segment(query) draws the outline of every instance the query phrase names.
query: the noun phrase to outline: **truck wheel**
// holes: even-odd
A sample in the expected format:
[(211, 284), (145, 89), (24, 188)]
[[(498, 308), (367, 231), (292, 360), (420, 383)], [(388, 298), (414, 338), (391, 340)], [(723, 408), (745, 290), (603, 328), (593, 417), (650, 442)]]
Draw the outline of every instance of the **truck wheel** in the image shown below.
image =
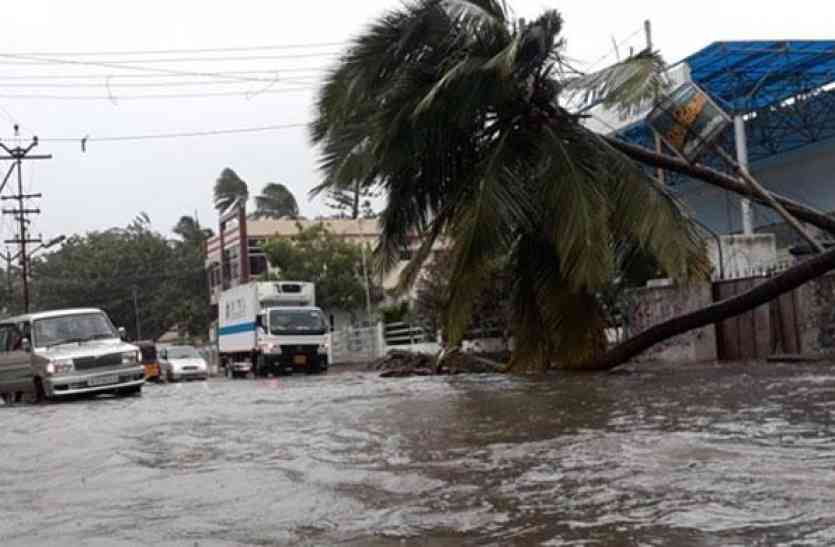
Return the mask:
[(266, 378), (268, 375), (268, 368), (266, 360), (263, 355), (258, 355), (255, 365), (254, 370), (254, 374), (255, 378)]
[(34, 378), (35, 399), (35, 403), (44, 403), (48, 400), (46, 394), (43, 384), (42, 380), (39, 376)]

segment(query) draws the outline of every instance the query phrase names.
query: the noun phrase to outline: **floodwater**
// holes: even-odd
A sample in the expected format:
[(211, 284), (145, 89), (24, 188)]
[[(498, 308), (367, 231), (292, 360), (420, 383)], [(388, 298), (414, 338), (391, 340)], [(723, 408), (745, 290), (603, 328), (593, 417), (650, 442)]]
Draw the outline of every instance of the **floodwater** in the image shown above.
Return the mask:
[(0, 545), (183, 545), (192, 546), (345, 545), (349, 546), (456, 545), (630, 546), (835, 545), (835, 368), (829, 365), (751, 365), (642, 368), (630, 373), (525, 379), (491, 376), (383, 380), (359, 370), (334, 371), (324, 376), (147, 386), (142, 398), (88, 400), (40, 406), (0, 407)]

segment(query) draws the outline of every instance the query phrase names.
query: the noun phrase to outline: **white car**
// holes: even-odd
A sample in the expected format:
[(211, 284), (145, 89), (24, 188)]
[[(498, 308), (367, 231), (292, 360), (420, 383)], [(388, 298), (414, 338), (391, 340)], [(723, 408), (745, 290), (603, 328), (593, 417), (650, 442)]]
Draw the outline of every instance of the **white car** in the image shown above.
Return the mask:
[(207, 363), (194, 347), (190, 346), (172, 346), (162, 350), (161, 355), (166, 371), (167, 381), (192, 380), (206, 380), (209, 376)]

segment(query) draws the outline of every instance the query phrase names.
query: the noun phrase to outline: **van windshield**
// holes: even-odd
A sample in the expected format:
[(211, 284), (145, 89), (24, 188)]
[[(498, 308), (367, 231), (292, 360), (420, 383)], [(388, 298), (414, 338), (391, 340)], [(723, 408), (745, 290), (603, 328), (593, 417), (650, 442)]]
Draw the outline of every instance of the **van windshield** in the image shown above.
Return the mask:
[(38, 319), (33, 322), (33, 344), (37, 347), (45, 347), (68, 343), (79, 343), (97, 339), (118, 338), (118, 334), (107, 317), (102, 313), (85, 313)]
[(325, 317), (320, 310), (271, 310), (269, 314), (269, 320), (270, 332), (275, 335), (290, 334), (323, 334), (327, 330)]

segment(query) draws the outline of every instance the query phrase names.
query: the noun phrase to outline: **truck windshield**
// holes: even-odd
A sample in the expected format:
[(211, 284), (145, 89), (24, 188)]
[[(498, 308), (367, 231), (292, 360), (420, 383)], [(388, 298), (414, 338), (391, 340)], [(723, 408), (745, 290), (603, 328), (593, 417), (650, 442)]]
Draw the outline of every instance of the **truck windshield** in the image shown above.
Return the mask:
[(288, 334), (322, 334), (327, 330), (325, 318), (320, 310), (271, 310), (269, 314), (269, 320), (270, 332), (275, 335)]
[(64, 343), (83, 342), (97, 339), (118, 338), (118, 335), (107, 317), (102, 313), (85, 313), (38, 319), (33, 322), (33, 344), (38, 347), (45, 347)]

